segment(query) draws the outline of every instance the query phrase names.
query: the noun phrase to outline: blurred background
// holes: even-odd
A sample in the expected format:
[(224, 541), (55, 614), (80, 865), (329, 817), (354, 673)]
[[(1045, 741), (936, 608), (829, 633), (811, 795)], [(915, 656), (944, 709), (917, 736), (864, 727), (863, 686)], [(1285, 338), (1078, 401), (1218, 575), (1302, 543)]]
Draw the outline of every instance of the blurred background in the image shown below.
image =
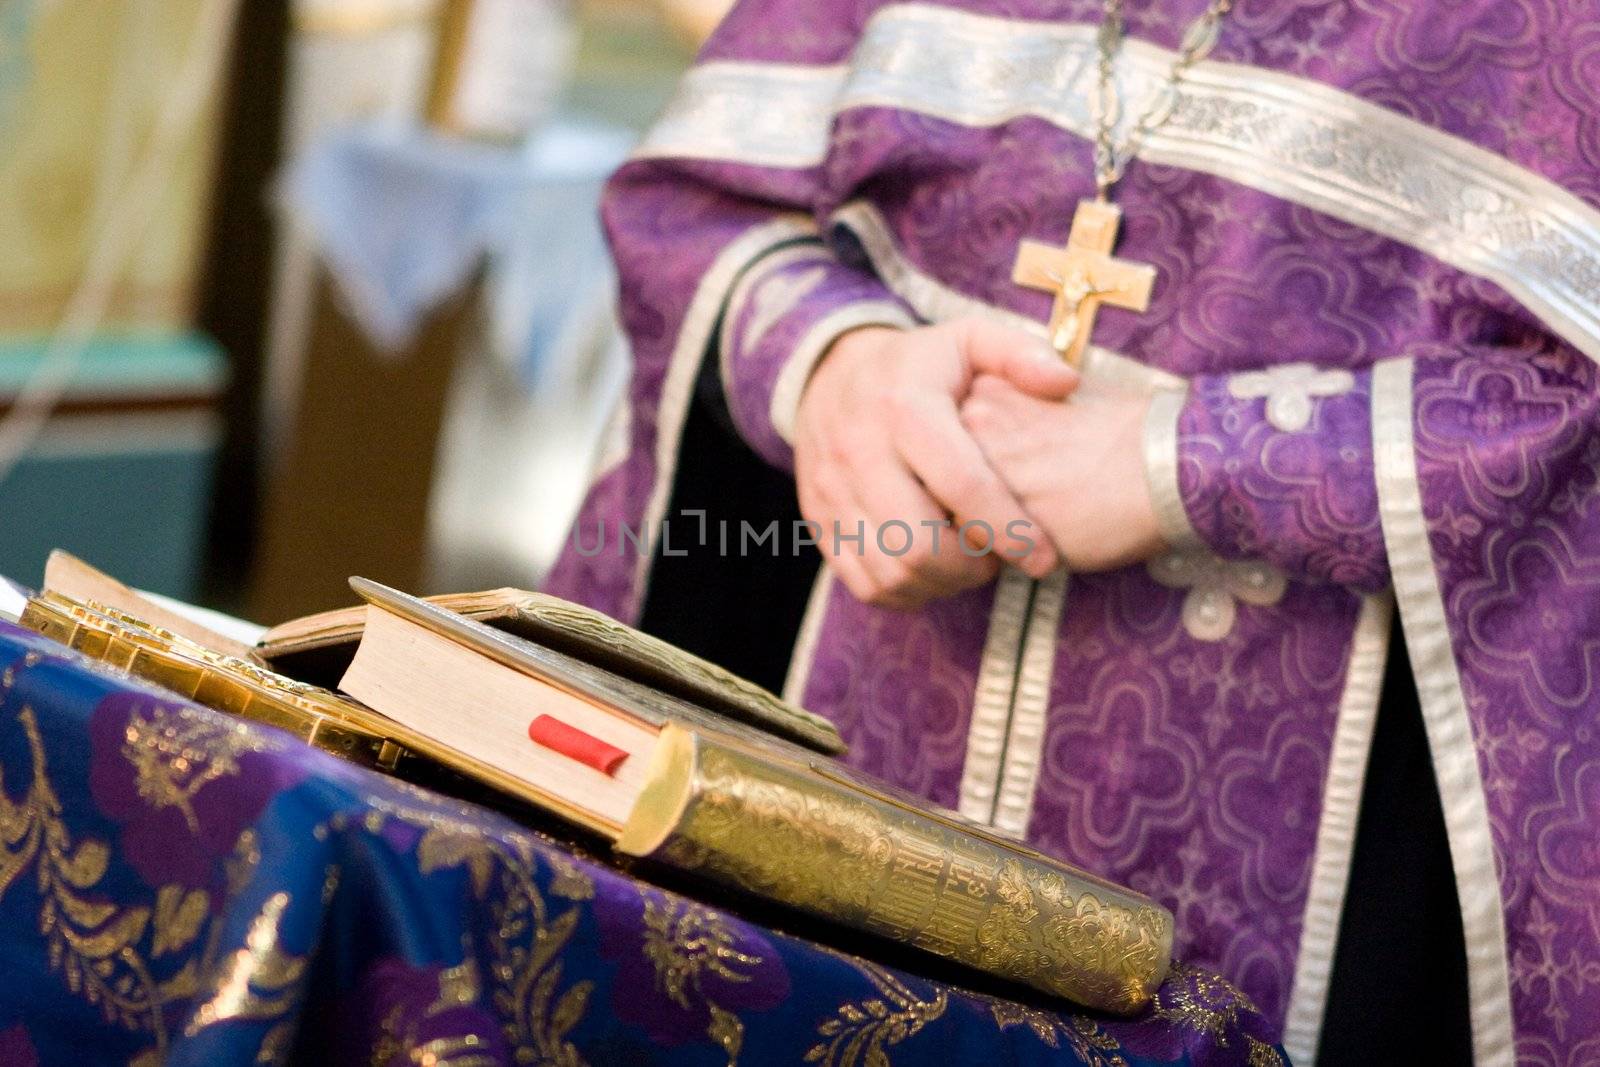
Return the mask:
[(614, 285), (595, 214), (602, 180), (626, 155), (729, 0), (0, 0), (0, 574), (36, 586), (48, 550), (59, 545), (130, 584), (267, 623), (350, 601), (343, 578), (356, 572), (423, 593), (538, 584), (564, 536), (628, 373), (614, 318)]

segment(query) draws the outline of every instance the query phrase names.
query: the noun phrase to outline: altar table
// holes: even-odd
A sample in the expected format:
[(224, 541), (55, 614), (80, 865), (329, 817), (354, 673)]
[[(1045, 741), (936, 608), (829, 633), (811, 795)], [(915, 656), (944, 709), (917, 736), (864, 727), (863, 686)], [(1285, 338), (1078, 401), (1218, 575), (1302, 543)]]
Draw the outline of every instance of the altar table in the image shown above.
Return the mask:
[(278, 1063), (482, 1066), (496, 1064), (806, 1064), (824, 1067), (907, 1067), (918, 1064), (1283, 1064), (1263, 1018), (1234, 987), (1214, 975), (1178, 964), (1147, 1011), (1133, 1020), (1046, 1009), (972, 992), (783, 934), (622, 873), (486, 809), (438, 795), (329, 757), (277, 731), (212, 712), (83, 660), (56, 643), (0, 624), (0, 1064), (220, 1065)]

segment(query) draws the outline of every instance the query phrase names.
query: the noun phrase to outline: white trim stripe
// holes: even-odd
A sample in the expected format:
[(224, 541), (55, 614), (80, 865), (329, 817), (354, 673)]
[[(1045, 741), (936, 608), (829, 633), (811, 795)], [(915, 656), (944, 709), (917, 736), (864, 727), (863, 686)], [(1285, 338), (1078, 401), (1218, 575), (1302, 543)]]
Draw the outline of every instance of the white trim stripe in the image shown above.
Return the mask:
[(800, 262), (828, 263), (833, 261), (833, 256), (817, 235), (774, 248), (747, 266), (732, 289), (722, 312), (722, 323), (718, 340), (719, 372), (725, 394), (731, 397), (734, 380), (732, 362), (737, 340), (735, 332), (753, 288), (776, 272)]
[(783, 689), (783, 699), (797, 706), (804, 707), (804, 697), (814, 661), (822, 626), (833, 589), (833, 574), (831, 568), (823, 564), (819, 569), (811, 590), (792, 652)]
[[(1600, 360), (1600, 230), (1600, 212), (1550, 180), (1452, 135), (1321, 83), (1273, 71), (1211, 60), (1197, 64), (1185, 75), (1172, 116), (1142, 144), (1142, 160), (1208, 173), (1320, 211), (1418, 248), (1445, 263), (1497, 283), (1573, 345)], [(834, 118), (852, 108), (885, 107), (925, 114), (971, 127), (988, 127), (1030, 115), (1079, 136), (1090, 136), (1096, 31), (1094, 26), (1001, 18), (911, 2), (883, 8), (870, 19), (849, 66), (714, 61), (695, 68), (635, 156), (713, 159), (803, 170), (825, 160)], [(1130, 39), (1118, 72), (1123, 99), (1149, 99), (1173, 59), (1173, 52)]]
[(647, 593), (656, 542), (669, 500), (683, 428), (701, 361), (707, 355), (716, 326), (735, 283), (746, 268), (770, 250), (789, 241), (817, 235), (814, 222), (802, 213), (787, 213), (750, 229), (724, 247), (703, 275), (686, 312), (663, 380), (656, 425), (654, 482), (642, 516), (642, 545), (635, 567), (635, 604), (642, 604)]
[(1035, 593), (1021, 650), (1012, 703), (1011, 720), (999, 774), (999, 790), (994, 804), (993, 827), (1001, 833), (1021, 839), (1026, 836), (1033, 809), (1050, 704), (1049, 699), (1057, 657), (1060, 623), (1070, 580), (1064, 570), (1041, 580)]
[(994, 818), (1018, 661), (1033, 581), (1019, 571), (1007, 567), (996, 582), (986, 641), (981, 655), (957, 808), (962, 816), (988, 826)]
[(1408, 358), (1375, 363), (1372, 384), (1372, 423), (1380, 515), (1393, 580), (1440, 793), (1465, 934), (1474, 1060), (1479, 1067), (1510, 1067), (1515, 1057), (1504, 910), (1495, 861), (1495, 849), (1474, 735), (1458, 670), (1424, 516), (1413, 436), (1413, 362)]
[(1187, 550), (1206, 547), (1189, 518), (1180, 488), (1178, 472), (1179, 444), (1179, 420), (1187, 398), (1187, 390), (1157, 390), (1151, 398), (1143, 429), (1144, 470), (1158, 529), (1170, 549)]
[(631, 155), (631, 159), (664, 158), (719, 160), (783, 169), (803, 169), (817, 165), (825, 158), (832, 113), (849, 72), (845, 65), (811, 66), (763, 62), (713, 61), (693, 66), (680, 81), (672, 98)]
[(1294, 1064), (1313, 1067), (1320, 1037), (1351, 865), (1363, 788), (1388, 654), (1394, 608), (1392, 596), (1386, 593), (1363, 598), (1354, 628), (1344, 689), (1338, 709), (1311, 871), (1311, 878), (1288, 1009), (1283, 1044)]

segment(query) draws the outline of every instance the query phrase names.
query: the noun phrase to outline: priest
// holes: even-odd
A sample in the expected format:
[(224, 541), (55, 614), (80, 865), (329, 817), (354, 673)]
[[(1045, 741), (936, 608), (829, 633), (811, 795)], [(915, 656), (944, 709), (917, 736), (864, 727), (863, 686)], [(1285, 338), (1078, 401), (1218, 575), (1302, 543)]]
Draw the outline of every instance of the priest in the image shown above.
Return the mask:
[[(1041, 849), (1157, 896), (1176, 913), (1180, 956), (1237, 982), (1279, 1026), (1295, 1062), (1347, 1063), (1379, 1046), (1396, 1061), (1576, 1064), (1600, 1055), (1600, 385), (1600, 26), (1577, 0), (1348, 5), (1320, 0), (943, 0), (927, 3), (744, 0), (713, 37), (667, 111), (609, 187), (605, 209), (635, 361), (629, 397), (550, 589), (709, 650), (773, 643), (788, 595), (781, 563), (822, 555), (788, 661), (788, 694), (838, 722), (859, 765)], [(804, 524), (761, 524), (795, 504)]]

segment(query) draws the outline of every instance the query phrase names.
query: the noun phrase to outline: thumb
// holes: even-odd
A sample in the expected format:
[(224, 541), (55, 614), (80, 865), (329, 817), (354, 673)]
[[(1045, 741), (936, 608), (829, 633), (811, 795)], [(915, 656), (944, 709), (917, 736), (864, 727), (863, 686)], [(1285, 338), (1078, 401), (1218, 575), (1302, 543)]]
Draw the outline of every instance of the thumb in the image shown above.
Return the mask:
[(958, 341), (971, 375), (990, 374), (1003, 378), (1021, 391), (1044, 400), (1063, 400), (1076, 389), (1080, 381), (1079, 371), (1067, 363), (1044, 341), (1018, 329), (977, 317), (957, 321)]

